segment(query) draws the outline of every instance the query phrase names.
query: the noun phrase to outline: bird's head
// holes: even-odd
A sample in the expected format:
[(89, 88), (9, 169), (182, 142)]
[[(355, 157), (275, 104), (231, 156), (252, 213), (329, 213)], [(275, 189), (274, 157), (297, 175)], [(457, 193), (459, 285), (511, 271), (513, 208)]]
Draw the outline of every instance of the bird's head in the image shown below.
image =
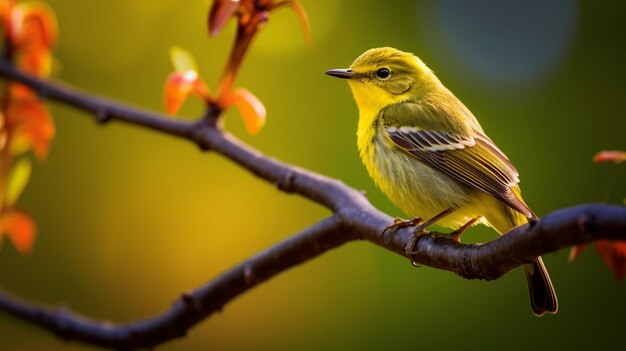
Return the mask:
[(373, 110), (377, 111), (386, 106), (406, 100), (420, 98), (441, 84), (431, 70), (416, 56), (390, 47), (383, 47), (368, 50), (356, 59), (348, 69), (332, 69), (325, 73), (335, 77), (347, 79), (359, 108), (361, 112)]

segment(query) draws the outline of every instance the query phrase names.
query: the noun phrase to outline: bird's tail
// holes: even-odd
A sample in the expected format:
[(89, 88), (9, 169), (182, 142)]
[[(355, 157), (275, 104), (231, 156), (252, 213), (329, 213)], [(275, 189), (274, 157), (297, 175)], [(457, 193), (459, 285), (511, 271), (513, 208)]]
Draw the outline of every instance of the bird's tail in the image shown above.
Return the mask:
[(547, 313), (556, 313), (558, 310), (558, 301), (552, 284), (550, 278), (541, 258), (539, 256), (534, 262), (523, 266), (527, 280), (529, 289), (532, 312), (537, 316), (541, 316)]
[[(532, 263), (524, 264), (523, 266), (527, 280), (529, 289), (532, 310), (535, 315), (541, 316), (547, 313), (556, 313), (558, 309), (558, 301), (548, 273), (541, 258), (537, 257)], [(528, 222), (528, 218), (513, 209), (506, 207), (502, 213), (507, 215), (501, 216), (492, 216), (487, 218), (491, 226), (501, 234), (505, 234), (510, 229)]]

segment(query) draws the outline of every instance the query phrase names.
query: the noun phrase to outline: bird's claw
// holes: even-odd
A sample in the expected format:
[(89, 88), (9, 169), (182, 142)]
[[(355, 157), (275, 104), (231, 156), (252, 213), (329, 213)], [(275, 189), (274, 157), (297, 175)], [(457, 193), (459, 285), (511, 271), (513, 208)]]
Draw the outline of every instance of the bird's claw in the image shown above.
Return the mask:
[(442, 237), (450, 239), (460, 243), (460, 239), (461, 237), (462, 231), (455, 231), (449, 234), (441, 233), (434, 233), (439, 235), (436, 236), (438, 237)]
[[(410, 241), (409, 242), (405, 247), (405, 255), (410, 258), (414, 255), (418, 254), (417, 253), (415, 249), (418, 239), (422, 236), (430, 234), (431, 233), (424, 230), (427, 228), (422, 225), (421, 225), (417, 227), (416, 227), (414, 231)], [(413, 262), (411, 263), (415, 265)]]
[(422, 224), (422, 219), (419, 217), (414, 218), (410, 220), (405, 220), (401, 218), (397, 217), (396, 216), (393, 223), (385, 228), (382, 233), (383, 236), (387, 231), (391, 231), (395, 233), (399, 228), (413, 227), (418, 226), (421, 222)]
[(431, 232), (427, 231), (423, 228), (417, 227), (414, 232), (412, 237), (410, 241), (406, 246), (405, 251), (406, 256), (410, 258), (418, 253), (415, 249), (417, 242), (419, 238), (425, 235), (431, 236), (435, 238), (442, 238), (455, 241), (460, 243), (460, 237), (463, 231), (455, 231), (451, 233), (442, 233), (433, 231)]

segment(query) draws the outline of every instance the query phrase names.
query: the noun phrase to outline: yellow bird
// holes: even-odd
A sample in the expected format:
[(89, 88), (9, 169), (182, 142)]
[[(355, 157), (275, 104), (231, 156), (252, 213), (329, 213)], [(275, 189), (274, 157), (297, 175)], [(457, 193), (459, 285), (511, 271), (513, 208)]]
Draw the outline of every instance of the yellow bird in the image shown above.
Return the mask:
[[(418, 236), (429, 226), (435, 224), (454, 229), (453, 236), (457, 241), (463, 231), (473, 224), (481, 223), (494, 228), (500, 235), (536, 217), (522, 199), (517, 171), (507, 157), (485, 133), (477, 120), (469, 110), (435, 75), (417, 56), (388, 47), (370, 49), (356, 59), (348, 69), (332, 69), (325, 73), (332, 76), (347, 79), (359, 109), (357, 140), (360, 156), (370, 175), (378, 186), (394, 204), (415, 219), (408, 221), (398, 220), (388, 227), (416, 226), (413, 241), (407, 247), (407, 254), (411, 254)], [(558, 308), (557, 298), (548, 274), (539, 256), (535, 261), (524, 265), (530, 292), (531, 307), (535, 314), (556, 313)]]

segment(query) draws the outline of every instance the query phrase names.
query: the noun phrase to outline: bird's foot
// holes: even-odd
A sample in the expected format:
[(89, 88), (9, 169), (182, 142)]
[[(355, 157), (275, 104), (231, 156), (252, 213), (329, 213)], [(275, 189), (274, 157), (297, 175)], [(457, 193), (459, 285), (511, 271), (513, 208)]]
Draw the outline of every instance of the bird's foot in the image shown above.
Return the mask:
[(418, 239), (423, 236), (426, 235), (436, 238), (442, 238), (455, 241), (460, 243), (460, 237), (463, 231), (464, 230), (457, 230), (453, 232), (449, 233), (444, 233), (433, 231), (426, 231), (425, 228), (418, 228), (414, 232), (412, 237), (410, 241), (405, 248), (405, 253), (409, 258), (418, 253), (415, 249)]
[(462, 231), (455, 230), (455, 231), (450, 233), (432, 232), (427, 233), (432, 237), (437, 238), (442, 238), (450, 240), (453, 240), (457, 242), (460, 242), (460, 237), (462, 233)]
[(418, 226), (421, 222), (422, 224), (422, 219), (419, 217), (414, 218), (410, 220), (405, 220), (401, 218), (397, 217), (394, 219), (394, 223), (388, 226), (383, 230), (382, 235), (383, 235), (388, 231), (395, 232), (399, 229), (409, 227), (413, 227)]
[[(430, 223), (429, 222), (425, 222), (415, 227), (411, 239), (405, 247), (405, 256), (411, 257), (418, 253), (415, 249), (418, 239), (422, 236), (431, 234), (426, 229)], [(414, 261), (411, 263), (415, 265)]]
[(451, 239), (455, 241), (460, 243), (461, 236), (464, 230), (460, 230), (458, 229), (448, 234), (444, 233), (434, 233), (436, 237), (441, 237)]
[(417, 242), (419, 238), (425, 235), (429, 235), (431, 233), (426, 231), (429, 226), (435, 224), (441, 219), (453, 212), (454, 210), (450, 208), (447, 208), (435, 216), (424, 222), (419, 221), (413, 232), (411, 239), (405, 247), (405, 255), (411, 259), (411, 263), (415, 266), (417, 265), (415, 261), (411, 258), (417, 254), (416, 247)]
[(473, 218), (471, 219), (466, 223), (451, 233), (446, 235), (450, 235), (446, 238), (451, 238), (459, 243), (462, 233), (477, 222), (480, 218), (481, 217), (476, 217), (478, 218)]

